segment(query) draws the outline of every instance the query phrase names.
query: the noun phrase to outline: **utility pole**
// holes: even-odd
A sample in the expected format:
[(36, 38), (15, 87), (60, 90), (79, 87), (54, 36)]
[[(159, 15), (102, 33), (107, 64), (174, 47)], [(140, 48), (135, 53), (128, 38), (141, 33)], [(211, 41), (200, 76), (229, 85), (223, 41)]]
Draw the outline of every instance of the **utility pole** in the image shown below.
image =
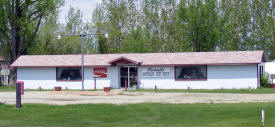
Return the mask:
[(84, 41), (84, 37), (88, 36), (97, 35), (104, 35), (106, 39), (107, 37), (108, 39), (108, 34), (106, 33), (104, 34), (72, 34), (58, 35), (57, 38), (59, 41), (61, 38), (61, 36), (77, 36), (81, 37), (81, 62), (82, 74), (81, 78), (82, 76), (82, 91), (84, 91), (84, 70), (85, 72), (84, 67), (84, 51), (83, 47), (84, 49), (84, 43), (83, 45)]

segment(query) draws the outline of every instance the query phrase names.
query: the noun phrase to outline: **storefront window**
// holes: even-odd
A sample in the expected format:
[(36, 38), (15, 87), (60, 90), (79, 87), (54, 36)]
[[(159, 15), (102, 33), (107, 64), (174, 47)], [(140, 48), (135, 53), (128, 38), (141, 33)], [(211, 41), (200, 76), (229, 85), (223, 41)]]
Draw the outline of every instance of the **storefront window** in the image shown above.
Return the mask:
[(176, 73), (175, 79), (178, 80), (206, 80), (207, 78), (207, 66), (183, 66), (181, 67), (175, 67), (175, 72), (176, 70), (175, 75)]
[(65, 80), (72, 81), (77, 81), (81, 80), (82, 76), (81, 75), (81, 68), (57, 68), (57, 80), (62, 80), (67, 81)]

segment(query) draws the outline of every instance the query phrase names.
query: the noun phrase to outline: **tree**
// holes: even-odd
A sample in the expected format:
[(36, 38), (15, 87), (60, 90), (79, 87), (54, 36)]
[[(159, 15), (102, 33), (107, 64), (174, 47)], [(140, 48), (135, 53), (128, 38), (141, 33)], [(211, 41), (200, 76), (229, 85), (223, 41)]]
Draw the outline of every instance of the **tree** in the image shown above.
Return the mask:
[[(92, 26), (93, 26), (92, 28), (94, 29), (93, 33), (100, 33), (98, 34), (104, 33), (105, 29), (106, 29), (106, 25), (108, 25), (105, 21), (104, 17), (104, 13), (102, 8), (101, 6), (97, 6), (97, 7), (94, 11), (93, 15), (92, 16), (92, 22), (93, 22)], [(107, 44), (107, 40), (101, 35), (97, 35), (96, 37), (97, 43), (94, 43), (94, 51), (95, 51), (102, 54), (107, 53), (110, 51), (108, 50), (110, 46), (110, 44)]]
[(47, 1), (43, 0), (1, 0), (0, 3), (0, 40), (3, 44), (4, 50), (1, 51), (6, 53), (10, 59), (10, 63), (14, 62), (21, 54), (27, 54), (28, 47), (32, 44), (37, 35), (42, 19), (52, 13), (55, 13), (57, 8), (61, 6), (63, 2), (62, 0), (51, 0)]
[(219, 39), (218, 37), (219, 33), (217, 26), (218, 22), (218, 11), (217, 4), (216, 0), (195, 0), (197, 1), (192, 0), (188, 1), (189, 0), (185, 1), (182, 1), (180, 7), (179, 11), (179, 16), (180, 16), (183, 23), (183, 26), (185, 30), (187, 40), (192, 44), (192, 51), (200, 52), (203, 51), (214, 51), (217, 45), (217, 43)]
[(59, 47), (60, 45), (59, 41), (57, 39), (58, 32), (59, 32), (61, 28), (61, 24), (58, 23), (58, 13), (54, 13), (56, 14), (52, 14), (44, 18), (44, 19), (41, 23), (40, 28), (38, 31), (38, 35), (35, 39), (35, 43), (28, 47), (28, 54), (33, 54), (38, 55), (38, 54), (42, 55), (47, 54), (57, 54), (61, 52), (58, 50), (63, 49)]
[(223, 50), (264, 50), (266, 56), (270, 56), (270, 59), (272, 59), (272, 52), (274, 52), (274, 48), (271, 47), (275, 42), (274, 38), (275, 34), (274, 35), (275, 23), (275, 16), (273, 15), (274, 9), (272, 5), (273, 1), (269, 0), (220, 0), (219, 13), (222, 20), (221, 31), (221, 39), (219, 47)]
[[(70, 6), (70, 10), (66, 16), (66, 22), (62, 23), (58, 22), (58, 13), (53, 14), (46, 17), (44, 19), (42, 23), (38, 32), (38, 36), (35, 41), (36, 43), (28, 48), (28, 54), (53, 54), (51, 55), (58, 54), (73, 54), (80, 53), (81, 51), (81, 38), (78, 36), (67, 36), (65, 35), (75, 34), (94, 33), (94, 29), (91, 24), (92, 23), (87, 22), (87, 23), (83, 22), (82, 18), (82, 14), (79, 9), (76, 9)], [(84, 38), (84, 53), (87, 53), (96, 52), (97, 49), (95, 49), (94, 40), (94, 36), (88, 36)], [(61, 35), (61, 39), (57, 39), (57, 35)]]
[(10, 59), (11, 63), (17, 59), (21, 54), (27, 54), (27, 48), (33, 43), (31, 43), (35, 38), (39, 29), (42, 19), (51, 13), (55, 13), (57, 8), (61, 6), (63, 1), (59, 0), (52, 0), (48, 1), (40, 0), (1, 0), (0, 5), (1, 5), (0, 12), (0, 41), (4, 43), (4, 45), (8, 45), (9, 46), (4, 46), (8, 52)]

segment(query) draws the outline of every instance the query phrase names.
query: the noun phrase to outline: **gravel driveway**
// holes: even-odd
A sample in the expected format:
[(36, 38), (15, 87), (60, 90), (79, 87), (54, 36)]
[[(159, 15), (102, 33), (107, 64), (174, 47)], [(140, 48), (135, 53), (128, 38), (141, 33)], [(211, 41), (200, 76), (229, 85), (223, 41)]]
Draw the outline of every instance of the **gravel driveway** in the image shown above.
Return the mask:
[[(94, 104), (100, 103), (113, 104), (122, 104), (145, 103), (170, 103), (174, 104), (195, 103), (232, 103), (255, 102), (275, 102), (275, 94), (230, 94), (208, 93), (161, 93), (139, 92), (126, 92), (116, 91), (108, 93), (104, 93), (103, 91), (98, 91), (94, 92), (90, 91), (81, 92), (75, 91), (64, 91), (60, 92), (48, 91), (27, 91), (22, 97), (22, 103), (31, 103), (52, 104), (56, 105), (79, 104), (85, 104), (89, 103)], [(0, 102), (8, 104), (15, 104), (15, 92), (0, 92)]]

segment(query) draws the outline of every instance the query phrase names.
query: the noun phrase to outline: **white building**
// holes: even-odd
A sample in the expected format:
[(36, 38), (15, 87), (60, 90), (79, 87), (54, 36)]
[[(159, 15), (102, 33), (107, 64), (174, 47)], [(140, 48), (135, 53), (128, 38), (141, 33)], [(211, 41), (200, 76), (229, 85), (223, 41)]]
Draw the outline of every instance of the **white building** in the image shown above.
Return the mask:
[[(263, 63), (264, 73), (268, 73), (270, 75), (270, 79), (272, 82), (271, 76), (274, 75), (275, 75), (275, 61), (273, 62), (267, 62)], [(273, 78), (273, 84), (275, 80)]]
[(265, 62), (264, 65), (264, 69), (266, 73), (271, 74), (275, 74), (275, 62)]
[[(93, 89), (95, 86), (95, 76), (96, 78), (96, 87), (99, 89), (106, 87), (116, 88), (133, 87), (148, 89), (152, 89), (156, 86), (160, 89), (185, 89), (189, 87), (193, 89), (218, 89), (222, 88), (227, 89), (255, 88), (259, 87), (260, 78), (259, 66), (263, 60), (263, 51), (232, 51), (228, 52), (199, 52), (177, 53), (145, 53), (123, 54), (107, 54), (85, 55), (84, 60), (85, 71), (84, 72), (84, 89)], [(17, 80), (25, 82), (25, 88), (30, 89), (36, 89), (41, 86), (44, 89), (52, 89), (56, 86), (67, 87), (70, 89), (81, 89), (82, 84), (81, 79), (81, 55), (27, 55), (19, 57), (19, 58), (10, 66), (17, 69)]]

